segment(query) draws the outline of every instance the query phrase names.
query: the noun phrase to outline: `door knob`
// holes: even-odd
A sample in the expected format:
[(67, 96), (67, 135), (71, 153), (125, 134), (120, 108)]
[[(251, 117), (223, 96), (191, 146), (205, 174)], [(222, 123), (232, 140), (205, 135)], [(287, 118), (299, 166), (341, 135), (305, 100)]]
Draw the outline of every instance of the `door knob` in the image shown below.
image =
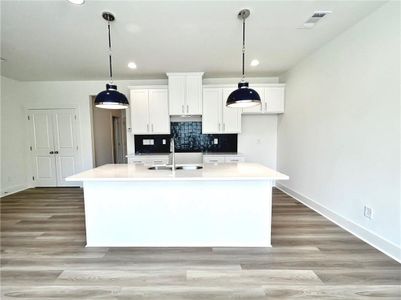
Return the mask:
[(54, 154), (54, 152), (52, 151), (50, 151), (49, 154)]
[(56, 151), (53, 153), (57, 154), (60, 152)]

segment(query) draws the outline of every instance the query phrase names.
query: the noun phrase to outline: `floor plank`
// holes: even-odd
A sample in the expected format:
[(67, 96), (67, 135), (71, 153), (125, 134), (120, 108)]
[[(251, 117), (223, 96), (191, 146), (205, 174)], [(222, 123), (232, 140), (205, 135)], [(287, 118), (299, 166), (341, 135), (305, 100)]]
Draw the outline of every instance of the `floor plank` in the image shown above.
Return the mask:
[(401, 265), (277, 189), (273, 191), (272, 248), (85, 248), (85, 223), (83, 193), (80, 188), (36, 188), (1, 198), (1, 299), (172, 299), (379, 299), (401, 299)]

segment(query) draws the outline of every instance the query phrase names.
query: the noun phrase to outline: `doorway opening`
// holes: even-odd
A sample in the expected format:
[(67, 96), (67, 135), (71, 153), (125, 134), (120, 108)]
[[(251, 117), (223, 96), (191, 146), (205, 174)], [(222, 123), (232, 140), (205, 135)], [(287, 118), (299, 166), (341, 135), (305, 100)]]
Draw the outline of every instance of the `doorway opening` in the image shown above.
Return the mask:
[(120, 164), (128, 162), (126, 156), (127, 154), (126, 115), (126, 110), (117, 110), (97, 108), (94, 103), (95, 96), (91, 96), (92, 123), (93, 151), (93, 155), (94, 159), (93, 164), (96, 167), (106, 164)]

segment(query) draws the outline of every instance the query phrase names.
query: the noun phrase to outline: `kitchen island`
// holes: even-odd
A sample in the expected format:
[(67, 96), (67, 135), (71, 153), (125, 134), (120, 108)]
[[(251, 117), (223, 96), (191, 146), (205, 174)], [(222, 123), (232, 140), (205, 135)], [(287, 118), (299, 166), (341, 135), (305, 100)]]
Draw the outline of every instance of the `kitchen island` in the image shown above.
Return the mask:
[(84, 191), (87, 246), (106, 247), (264, 247), (271, 247), (271, 224), (272, 184), (274, 180), (288, 180), (287, 176), (256, 163), (231, 163), (229, 164), (205, 164), (202, 169), (192, 170), (150, 170), (145, 166), (130, 164), (109, 164), (68, 177), (68, 181), (83, 181)]

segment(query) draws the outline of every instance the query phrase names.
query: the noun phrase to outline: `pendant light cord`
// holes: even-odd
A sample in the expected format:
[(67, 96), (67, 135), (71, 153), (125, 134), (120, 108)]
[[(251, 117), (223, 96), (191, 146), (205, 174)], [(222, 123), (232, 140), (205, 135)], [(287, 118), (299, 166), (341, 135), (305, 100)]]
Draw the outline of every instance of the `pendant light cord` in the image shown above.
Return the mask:
[(110, 82), (112, 85), (113, 81), (112, 64), (112, 51), (111, 38), (111, 34), (110, 21), (108, 21), (108, 33), (109, 51), (109, 70)]
[(240, 81), (244, 82), (245, 80), (245, 18), (243, 18), (242, 30), (243, 35), (243, 39), (242, 56), (242, 80)]

